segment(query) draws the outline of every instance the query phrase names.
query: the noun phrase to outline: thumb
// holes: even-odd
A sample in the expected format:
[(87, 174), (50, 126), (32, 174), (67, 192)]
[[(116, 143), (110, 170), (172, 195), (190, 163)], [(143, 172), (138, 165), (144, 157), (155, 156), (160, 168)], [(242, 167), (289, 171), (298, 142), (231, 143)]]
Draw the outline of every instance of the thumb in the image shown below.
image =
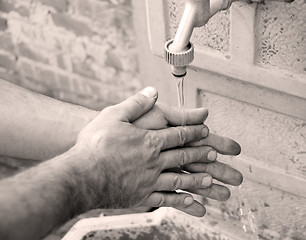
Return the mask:
[(158, 97), (158, 93), (156, 89), (152, 87), (146, 87), (146, 88), (129, 98), (121, 103), (117, 105), (117, 107), (121, 113), (119, 118), (123, 121), (132, 122), (139, 118), (152, 109)]

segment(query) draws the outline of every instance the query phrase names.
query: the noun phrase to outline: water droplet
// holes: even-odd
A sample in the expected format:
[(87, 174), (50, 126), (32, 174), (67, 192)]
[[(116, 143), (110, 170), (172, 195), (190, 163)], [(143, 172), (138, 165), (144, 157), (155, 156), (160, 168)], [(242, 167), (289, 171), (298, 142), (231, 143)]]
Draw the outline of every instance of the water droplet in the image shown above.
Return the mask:
[(243, 223), (242, 227), (244, 231), (244, 232), (249, 233), (252, 235), (252, 240), (259, 240), (258, 234), (258, 230), (255, 217), (252, 211), (251, 210), (246, 193), (246, 191), (240, 184), (239, 189), (241, 197), (238, 199), (242, 199), (241, 201), (239, 200), (239, 211), (241, 218), (241, 222)]
[(243, 215), (243, 211), (240, 207), (239, 212), (242, 217)]

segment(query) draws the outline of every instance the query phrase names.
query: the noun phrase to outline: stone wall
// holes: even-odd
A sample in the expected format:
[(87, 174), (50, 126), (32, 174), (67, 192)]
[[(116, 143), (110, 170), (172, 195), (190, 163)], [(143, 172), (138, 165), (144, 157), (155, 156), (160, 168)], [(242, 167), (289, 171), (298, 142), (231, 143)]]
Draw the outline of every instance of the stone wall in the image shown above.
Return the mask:
[(25, 0), (0, 0), (0, 77), (40, 93), (62, 100), (79, 104), (96, 109), (100, 109), (108, 105), (116, 103), (124, 99), (140, 88), (140, 82), (137, 77), (138, 71), (132, 17), (132, 5), (130, 0), (35, 0), (31, 1)]
[[(215, 230), (200, 239), (214, 239), (299, 240), (306, 239), (306, 207), (305, 203), (306, 165), (306, 144), (305, 86), (305, 52), (306, 48), (305, 15), (306, 5), (304, 0), (296, 0), (291, 3), (269, 1), (259, 4), (246, 4), (241, 1), (234, 3), (229, 10), (215, 15), (204, 27), (194, 30), (191, 40), (195, 47), (195, 59), (188, 71), (185, 80), (185, 105), (189, 107), (205, 107), (209, 109), (209, 115), (206, 123), (212, 133), (235, 139), (242, 146), (242, 153), (236, 157), (218, 155), (218, 160), (227, 163), (241, 171), (244, 176), (244, 181), (240, 188), (231, 188), (232, 195), (228, 202), (220, 202), (210, 199), (206, 200), (207, 214), (203, 219), (214, 219), (203, 224), (203, 228), (212, 226)], [(183, 9), (184, 0), (169, 0), (162, 6), (165, 1), (151, 0), (148, 8), (150, 24), (149, 31), (152, 41), (142, 45), (143, 50), (152, 51), (159, 56), (164, 38), (175, 34)], [(151, 57), (147, 54), (148, 60), (140, 62), (142, 78), (149, 84), (158, 83), (160, 97), (164, 96), (169, 102), (177, 98), (175, 82), (169, 77), (170, 67), (165, 65), (164, 60)], [(135, 1), (134, 6), (145, 10), (144, 4)], [(138, 11), (134, 15), (140, 19), (148, 17)], [(147, 37), (143, 30), (140, 42), (144, 42)], [(159, 14), (161, 7), (167, 14)], [(157, 8), (155, 2), (160, 4)]]

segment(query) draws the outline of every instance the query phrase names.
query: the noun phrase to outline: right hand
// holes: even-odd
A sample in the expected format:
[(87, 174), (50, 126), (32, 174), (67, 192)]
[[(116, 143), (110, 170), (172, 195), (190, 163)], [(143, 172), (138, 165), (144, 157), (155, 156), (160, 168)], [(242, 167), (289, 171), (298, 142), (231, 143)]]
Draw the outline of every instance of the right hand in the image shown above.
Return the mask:
[(91, 208), (123, 208), (137, 206), (167, 206), (174, 207), (196, 216), (202, 216), (206, 213), (204, 206), (193, 199), (189, 193), (175, 193), (176, 189), (205, 188), (211, 185), (212, 177), (205, 173), (184, 174), (163, 172), (164, 170), (197, 162), (210, 162), (207, 158), (207, 148), (197, 147), (190, 147), (182, 148), (186, 143), (198, 141), (208, 135), (208, 128), (202, 124), (183, 127), (172, 127), (160, 130), (147, 130), (135, 127), (132, 123), (151, 109), (157, 100), (157, 93), (155, 89), (145, 89), (142, 93), (138, 93), (120, 104), (104, 109), (99, 115), (80, 132), (75, 148), (78, 152), (88, 154), (87, 160), (73, 163), (76, 170), (75, 179), (83, 184), (79, 185), (87, 210)]
[[(151, 110), (133, 122), (133, 125), (145, 129), (165, 129), (171, 127), (181, 126), (183, 121), (182, 118), (182, 111), (180, 108), (173, 106), (169, 106), (162, 103), (157, 103)], [(214, 158), (210, 158), (211, 162), (206, 162), (196, 163), (168, 170), (166, 170), (178, 173), (206, 173), (210, 175), (215, 179), (222, 183), (237, 186), (241, 184), (243, 180), (242, 174), (237, 170), (228, 165), (214, 160)], [(202, 151), (211, 152), (211, 156), (216, 157), (215, 149), (219, 154), (228, 155), (238, 155), (241, 151), (240, 145), (232, 139), (210, 133), (207, 137), (195, 142), (188, 143), (184, 147), (201, 147)], [(189, 189), (183, 189), (189, 192), (195, 193), (200, 195), (206, 197), (221, 201), (229, 200), (230, 194), (230, 189), (226, 186), (214, 183), (208, 188), (199, 188), (193, 187)], [(185, 109), (184, 119), (186, 125), (194, 125), (204, 123), (208, 115), (207, 109), (203, 108), (196, 108), (194, 109)]]

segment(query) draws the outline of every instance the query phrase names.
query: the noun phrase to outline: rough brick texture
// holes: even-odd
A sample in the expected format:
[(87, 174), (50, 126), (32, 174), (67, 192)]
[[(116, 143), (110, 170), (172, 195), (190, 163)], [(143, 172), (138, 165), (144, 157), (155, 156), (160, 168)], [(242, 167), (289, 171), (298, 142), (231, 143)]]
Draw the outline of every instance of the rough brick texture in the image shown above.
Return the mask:
[(66, 101), (97, 109), (119, 102), (135, 92), (140, 88), (140, 82), (137, 77), (138, 73), (138, 65), (135, 50), (134, 32), (132, 22), (132, 10), (131, 1), (127, 0), (115, 1), (111, 0), (40, 0), (30, 1), (4, 0), (0, 3), (0, 77), (41, 93)]
[[(61, 100), (85, 106), (94, 109), (101, 109), (109, 105), (117, 103), (136, 92), (141, 87), (138, 78), (138, 65), (136, 56), (134, 36), (132, 21), (132, 8), (130, 0), (122, 0), (118, 1), (108, 0), (36, 0), (32, 1), (22, 0), (0, 0), (0, 78), (4, 79), (32, 90)], [(11, 175), (19, 171), (37, 164), (37, 162), (0, 157), (0, 179)], [(58, 233), (51, 235), (46, 239), (59, 239), (72, 226), (68, 224)]]

